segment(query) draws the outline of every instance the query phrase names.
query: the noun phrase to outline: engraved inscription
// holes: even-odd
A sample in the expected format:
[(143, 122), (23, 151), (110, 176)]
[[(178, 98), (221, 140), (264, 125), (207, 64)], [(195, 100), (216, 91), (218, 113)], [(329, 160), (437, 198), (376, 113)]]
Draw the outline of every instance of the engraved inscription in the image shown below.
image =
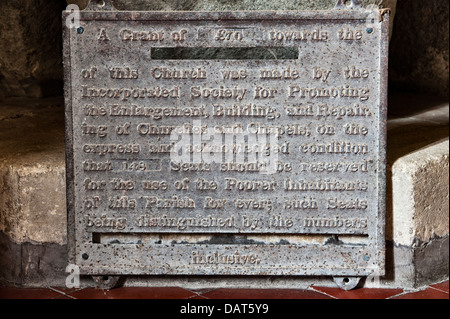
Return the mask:
[(155, 196), (142, 196), (145, 200), (145, 208), (155, 208), (159, 209), (164, 208), (164, 209), (171, 208), (180, 208), (195, 209), (195, 202), (192, 198), (186, 197), (178, 197), (176, 194), (171, 197), (167, 198), (163, 198)]
[(237, 251), (233, 254), (221, 254), (217, 251), (212, 254), (203, 255), (196, 251), (192, 251), (191, 263), (196, 264), (216, 265), (218, 264), (241, 265), (239, 266), (250, 265), (256, 265), (261, 263), (261, 259), (255, 254), (242, 254)]
[(163, 41), (165, 36), (164, 31), (160, 30), (149, 30), (141, 31), (126, 29), (124, 29), (119, 32), (120, 38), (123, 41), (128, 41), (157, 42)]
[(244, 35), (243, 31), (239, 30), (231, 30), (221, 29), (217, 31), (215, 38), (216, 41), (227, 41), (231, 42), (236, 41), (242, 42), (244, 39)]
[(85, 218), (86, 226), (90, 228), (109, 228), (113, 229), (122, 230), (126, 229), (127, 225), (127, 218), (123, 217), (119, 217), (117, 218), (113, 217), (109, 217), (105, 214), (98, 217), (87, 215), (85, 215)]
[(268, 32), (270, 40), (273, 40), (278, 42), (289, 43), (293, 42), (322, 41), (327, 42), (329, 37), (328, 31), (319, 29), (315, 29), (311, 30), (304, 30), (300, 31), (296, 30), (271, 30)]
[[(86, 59), (76, 56), (73, 62), (80, 67), (72, 76), (77, 85), (72, 88), (77, 105), (73, 109), (74, 160), (77, 197), (77, 223), (93, 233), (121, 233), (156, 234), (168, 232), (186, 235), (224, 234), (228, 238), (247, 234), (279, 236), (278, 243), (290, 242), (282, 236), (305, 234), (348, 234), (367, 235), (378, 208), (378, 167), (380, 109), (378, 91), (381, 82), (379, 64), (374, 66), (364, 52), (372, 48), (374, 35), (367, 32), (359, 20), (335, 22), (319, 25), (308, 20), (296, 25), (295, 20), (282, 20), (275, 23), (247, 22), (219, 23), (206, 20), (199, 24), (173, 20), (170, 25), (154, 21), (126, 22), (108, 28), (99, 26), (91, 33), (85, 31), (83, 41), (94, 40), (96, 49), (87, 53)], [(238, 249), (201, 251), (193, 249), (184, 260), (192, 265), (253, 267), (265, 262), (259, 254)], [(224, 54), (233, 50), (245, 53), (247, 49), (260, 56), (254, 59)], [(294, 49), (289, 58), (283, 58), (276, 49)], [(171, 50), (175, 52), (169, 58), (160, 55)]]
[(177, 69), (175, 68), (171, 69), (164, 67), (154, 67), (151, 71), (151, 77), (158, 80), (161, 79), (175, 79), (173, 80), (180, 79), (207, 79), (207, 72), (204, 68), (190, 69)]
[(113, 79), (138, 79), (139, 77), (139, 73), (137, 69), (132, 69), (129, 67), (123, 68), (119, 67), (109, 68), (110, 76)]
[(340, 40), (351, 41), (355, 40), (359, 41), (362, 40), (363, 36), (363, 34), (361, 30), (356, 30), (349, 28), (343, 28), (338, 31), (339, 37)]

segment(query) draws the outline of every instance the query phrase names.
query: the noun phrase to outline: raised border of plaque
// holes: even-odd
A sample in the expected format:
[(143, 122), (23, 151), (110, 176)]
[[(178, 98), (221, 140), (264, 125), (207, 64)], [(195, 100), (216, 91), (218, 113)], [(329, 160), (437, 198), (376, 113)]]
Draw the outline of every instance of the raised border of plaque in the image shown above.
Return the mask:
[[(339, 0), (335, 10), (323, 11), (201, 12), (160, 12), (116, 11), (110, 1), (102, 1), (102, 7), (92, 0), (86, 10), (80, 12), (80, 26), (76, 29), (63, 26), (66, 118), (66, 154), (69, 263), (77, 265), (82, 275), (90, 275), (109, 286), (116, 276), (137, 275), (233, 275), (332, 276), (342, 288), (353, 288), (360, 277), (385, 275), (385, 180), (389, 13), (360, 8), (359, 1), (353, 1), (350, 9)], [(196, 165), (191, 179), (190, 165), (162, 171), (170, 163), (147, 147), (150, 140), (168, 138), (157, 134), (158, 130), (200, 119), (204, 125), (238, 123), (244, 116), (235, 115), (212, 120), (215, 108), (230, 101), (235, 108), (244, 102), (250, 103), (243, 115), (257, 99), (266, 117), (242, 120), (243, 124), (260, 123), (258, 127), (275, 127), (281, 143), (289, 143), (290, 155), (283, 154), (283, 144), (279, 145), (280, 159), (297, 167), (292, 175), (279, 170), (273, 175), (223, 174), (214, 185), (203, 183), (201, 187), (224, 188), (216, 193), (195, 186), (193, 177), (214, 179), (214, 172), (203, 172)], [(170, 50), (196, 48), (251, 48), (293, 49), (295, 57), (267, 59), (197, 59), (155, 58), (159, 49), (170, 56)], [(227, 200), (230, 206), (219, 211), (205, 208), (216, 208), (215, 195)], [(185, 118), (171, 119), (169, 107), (184, 108)], [(187, 70), (178, 82), (174, 81), (174, 74), (155, 67)], [(348, 132), (326, 135), (344, 124), (353, 125)], [(225, 81), (224, 69), (235, 71), (235, 81)], [(287, 212), (286, 207), (295, 200), (300, 210)], [(363, 242), (342, 242), (341, 237), (358, 237)], [(319, 104), (328, 98), (330, 109), (320, 111)], [(368, 87), (355, 89), (352, 97), (347, 83)], [(114, 113), (114, 106), (127, 105), (126, 111)], [(155, 117), (157, 105), (168, 110), (159, 110), (162, 120)], [(270, 106), (276, 109), (272, 118), (266, 114)], [(331, 196), (335, 191), (342, 195), (343, 202)], [(351, 113), (356, 116), (344, 123), (342, 118)], [(297, 188), (300, 192), (289, 192), (289, 199), (280, 200), (286, 193)], [(264, 200), (254, 201), (259, 192), (264, 192)], [(196, 118), (188, 116), (205, 112), (210, 115)], [(316, 81), (323, 91), (310, 88)], [(144, 100), (147, 110), (137, 110)], [(64, 23), (72, 12), (63, 12)], [(166, 183), (151, 183), (156, 177)], [(316, 204), (329, 206), (317, 211)], [(365, 126), (369, 133), (362, 134), (360, 129)], [(371, 114), (360, 120), (356, 115)], [(317, 155), (328, 150), (328, 157)], [(277, 73), (264, 72), (272, 67)], [(363, 192), (364, 200), (355, 196)], [(344, 141), (345, 134), (353, 135)], [(305, 183), (296, 183), (301, 177)]]

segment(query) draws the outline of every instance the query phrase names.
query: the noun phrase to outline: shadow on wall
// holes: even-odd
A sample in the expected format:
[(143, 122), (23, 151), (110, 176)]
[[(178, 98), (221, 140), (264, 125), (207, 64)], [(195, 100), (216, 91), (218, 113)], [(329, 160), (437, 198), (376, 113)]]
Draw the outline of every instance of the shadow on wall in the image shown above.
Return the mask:
[(418, 91), (426, 94), (443, 96), (448, 98), (449, 94), (449, 0), (429, 0), (425, 1), (403, 0), (398, 0), (396, 18), (391, 42), (390, 57), (390, 70), (389, 74), (391, 87), (411, 91)]
[(1, 0), (0, 6), (0, 97), (14, 96), (42, 97), (62, 94), (63, 77), (62, 56), (62, 42), (61, 13), (66, 6), (65, 2), (60, 0)]

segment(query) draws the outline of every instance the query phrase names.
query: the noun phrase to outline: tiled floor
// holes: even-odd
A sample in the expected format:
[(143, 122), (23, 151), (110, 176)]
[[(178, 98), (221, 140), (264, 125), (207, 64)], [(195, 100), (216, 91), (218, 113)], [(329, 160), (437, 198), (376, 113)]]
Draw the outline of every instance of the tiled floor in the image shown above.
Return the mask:
[(0, 299), (257, 299), (261, 300), (266, 299), (449, 299), (449, 280), (443, 282), (431, 285), (418, 290), (410, 291), (399, 289), (380, 289), (362, 288), (350, 291), (344, 291), (338, 288), (312, 286), (307, 289), (233, 289), (226, 288), (193, 290), (177, 287), (143, 288), (123, 287), (110, 290), (105, 290), (93, 288), (72, 289), (52, 287), (46, 288), (34, 288), (0, 287)]

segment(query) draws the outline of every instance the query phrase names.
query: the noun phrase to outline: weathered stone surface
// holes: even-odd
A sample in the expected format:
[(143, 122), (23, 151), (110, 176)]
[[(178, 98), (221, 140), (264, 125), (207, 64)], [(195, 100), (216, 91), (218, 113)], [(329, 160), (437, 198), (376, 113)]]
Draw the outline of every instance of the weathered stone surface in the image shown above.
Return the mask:
[(449, 212), (448, 203), (449, 182), (448, 177), (449, 168), (448, 123), (448, 102), (419, 95), (403, 95), (397, 96), (391, 96), (391, 104), (398, 104), (402, 101), (403, 108), (398, 107), (391, 111), (391, 119), (388, 123), (387, 218), (387, 226), (386, 233), (388, 240), (392, 240), (397, 245), (411, 246), (430, 241), (433, 237), (443, 237), (449, 234), (448, 216)]
[(66, 251), (66, 220), (64, 134), (64, 111), (62, 98), (38, 99), (15, 98), (4, 100), (0, 105), (0, 279), (16, 285), (37, 286), (64, 285), (65, 269), (67, 264)]
[(395, 245), (391, 240), (387, 242), (386, 260), (388, 271), (384, 277), (380, 278), (369, 278), (365, 283), (365, 287), (377, 288), (380, 287), (387, 287), (409, 289), (419, 288), (424, 285), (448, 279), (449, 263), (449, 240), (448, 236), (443, 238), (437, 239), (418, 247), (404, 246)]
[(433, 281), (443, 280), (448, 277), (448, 166), (448, 137), (449, 133), (448, 122), (448, 102), (433, 97), (413, 94), (392, 94), (390, 98), (390, 119), (388, 123), (388, 138), (387, 205), (386, 228), (387, 251), (386, 255), (387, 275), (374, 283), (366, 282), (366, 286), (377, 287), (381, 285), (405, 288), (415, 288)]
[(439, 239), (434, 239), (427, 243), (418, 247), (414, 248), (414, 258), (411, 263), (415, 266), (415, 271), (414, 275), (415, 281), (414, 286), (417, 287), (443, 280), (448, 279), (449, 269), (449, 237), (447, 236)]
[(423, 242), (428, 242), (435, 238), (443, 237), (449, 235), (449, 208), (448, 203), (449, 195), (449, 143), (448, 139), (408, 155), (396, 161), (392, 167), (393, 201), (393, 238), (395, 243), (399, 245), (419, 245)]
[(48, 242), (62, 244), (66, 242), (66, 226), (64, 150), (64, 122), (62, 99), (38, 100), (15, 99), (2, 104), (0, 116), (0, 230), (6, 234), (16, 243), (29, 242), (44, 243)]
[[(326, 274), (328, 275), (360, 275), (366, 265), (361, 266), (359, 261), (368, 261), (368, 258), (363, 257), (369, 255), (378, 257), (378, 252), (383, 250), (373, 239), (379, 239), (383, 237), (378, 236), (370, 236), (365, 245), (355, 249), (355, 244), (351, 249), (362, 251), (349, 254), (347, 260), (337, 262), (334, 260), (345, 254), (336, 252), (349, 248), (343, 245), (325, 245), (318, 247), (318, 245), (310, 245), (308, 248), (306, 245), (289, 246), (287, 250), (285, 246), (292, 243), (288, 234), (365, 234), (374, 227), (367, 226), (367, 219), (373, 224), (379, 224), (384, 219), (370, 217), (378, 216), (378, 193), (384, 182), (381, 182), (382, 177), (377, 175), (376, 164), (367, 164), (371, 168), (364, 170), (366, 177), (359, 177), (368, 185), (377, 185), (377, 181), (379, 181), (378, 187), (371, 187), (367, 194), (362, 195), (365, 197), (356, 199), (366, 203), (363, 207), (347, 203), (348, 208), (359, 212), (351, 215), (355, 222), (349, 224), (361, 222), (362, 226), (345, 226), (347, 223), (344, 221), (338, 224), (336, 221), (341, 219), (346, 220), (350, 214), (349, 213), (341, 211), (347, 207), (342, 208), (340, 212), (337, 212), (337, 207), (331, 207), (332, 204), (318, 208), (320, 210), (303, 214), (287, 210), (292, 208), (282, 205), (283, 197), (288, 198), (285, 202), (292, 199), (296, 200), (300, 195), (287, 193), (296, 187), (285, 186), (283, 190), (282, 187), (274, 187), (278, 183), (281, 186), (284, 182), (278, 176), (272, 175), (267, 182), (273, 184), (269, 187), (274, 197), (282, 198), (273, 207), (278, 212), (272, 216), (267, 214), (261, 218), (261, 212), (246, 212), (241, 215), (242, 209), (235, 204), (233, 208), (232, 201), (236, 199), (236, 193), (232, 191), (238, 190), (228, 184), (223, 177), (230, 177), (234, 175), (221, 174), (220, 171), (212, 169), (212, 172), (203, 174), (210, 179), (215, 179), (219, 187), (216, 186), (214, 190), (214, 196), (220, 196), (222, 203), (228, 201), (223, 210), (227, 212), (226, 216), (231, 222), (227, 227), (212, 225), (200, 226), (196, 221), (195, 225), (188, 226), (184, 221), (186, 218), (192, 218), (193, 214), (202, 215), (204, 221), (205, 215), (211, 213), (210, 197), (205, 197), (205, 192), (194, 179), (194, 175), (180, 171), (176, 173), (167, 166), (170, 162), (175, 163), (176, 161), (172, 156), (168, 162), (168, 156), (162, 156), (159, 160), (155, 160), (156, 154), (152, 154), (152, 160), (160, 164), (154, 168), (147, 164), (149, 156), (145, 145), (149, 143), (148, 137), (128, 136), (128, 142), (138, 143), (138, 147), (142, 147), (141, 151), (134, 152), (133, 157), (129, 157), (125, 152), (113, 151), (106, 155), (111, 155), (111, 165), (108, 165), (113, 172), (98, 171), (97, 164), (96, 167), (90, 164), (92, 160), (98, 161), (97, 155), (103, 156), (104, 154), (94, 154), (100, 152), (87, 149), (92, 146), (92, 136), (88, 136), (80, 126), (107, 125), (108, 133), (119, 127), (118, 125), (124, 125), (117, 121), (112, 111), (107, 117), (91, 117), (83, 109), (90, 108), (86, 106), (86, 95), (81, 96), (81, 90), (77, 89), (86, 84), (97, 85), (97, 83), (110, 87), (109, 85), (117, 85), (117, 82), (105, 79), (100, 80), (105, 82), (88, 81), (76, 76), (78, 71), (85, 67), (86, 61), (90, 61), (91, 65), (100, 65), (114, 61), (108, 50), (98, 48), (97, 29), (104, 27), (109, 30), (110, 40), (108, 47), (113, 47), (115, 52), (130, 52), (124, 55), (125, 60), (121, 63), (136, 63), (141, 62), (139, 67), (150, 65), (148, 63), (141, 63), (146, 60), (146, 54), (138, 50), (130, 50), (130, 43), (125, 42), (111, 35), (123, 33), (125, 29), (136, 28), (151, 30), (160, 27), (164, 35), (159, 36), (165, 39), (159, 46), (170, 46), (174, 44), (172, 36), (180, 27), (189, 30), (183, 45), (220, 46), (216, 37), (206, 37), (211, 38), (209, 41), (197, 41), (197, 34), (202, 34), (204, 29), (217, 28), (218, 25), (215, 20), (221, 21), (223, 18), (224, 24), (234, 24), (241, 25), (241, 21), (228, 22), (229, 16), (206, 13), (195, 15), (184, 13), (172, 13), (173, 17), (169, 15), (168, 22), (164, 14), (154, 12), (143, 14), (149, 21), (158, 21), (158, 24), (134, 22), (132, 24), (126, 22), (131, 18), (130, 12), (122, 12), (116, 18), (120, 23), (108, 22), (106, 25), (87, 21), (84, 24), (83, 40), (80, 42), (70, 36), (70, 66), (71, 66), (71, 79), (72, 94), (65, 97), (68, 102), (67, 112), (72, 115), (74, 125), (71, 124), (67, 128), (70, 140), (73, 140), (73, 144), (67, 145), (71, 151), (73, 149), (73, 158), (68, 151), (68, 163), (73, 163), (73, 169), (69, 171), (73, 177), (69, 185), (74, 191), (73, 196), (69, 193), (68, 201), (74, 201), (74, 208), (69, 210), (69, 229), (75, 229), (75, 236), (71, 236), (70, 242), (75, 242), (73, 256), (83, 273), (98, 274), (113, 272), (117, 274), (215, 274), (215, 275), (236, 274), (297, 274), (297, 275)], [(336, 66), (336, 60), (343, 59), (342, 65), (351, 65), (346, 63), (364, 64), (365, 67), (376, 73), (374, 80), (369, 82), (371, 92), (377, 90), (376, 80), (380, 78), (380, 73), (376, 71), (385, 63), (376, 61), (379, 57), (367, 61), (367, 55), (380, 55), (377, 53), (382, 52), (381, 54), (387, 53), (376, 48), (380, 46), (380, 38), (387, 41), (388, 21), (382, 23), (383, 37), (380, 36), (380, 25), (375, 28), (377, 35), (375, 39), (369, 35), (367, 41), (361, 41), (357, 50), (342, 44), (337, 36), (329, 39), (329, 44), (321, 48), (323, 55), (317, 53), (318, 49), (309, 47), (302, 48), (302, 55), (312, 57), (315, 56), (316, 59), (306, 59), (305, 64), (326, 63), (329, 62)], [(132, 248), (121, 245), (104, 247), (107, 251), (97, 244), (103, 244), (103, 233), (111, 231), (111, 223), (105, 227), (106, 223), (98, 224), (98, 217), (101, 210), (105, 215), (101, 215), (103, 220), (114, 218), (117, 221), (113, 227), (125, 234), (140, 232), (140, 233), (162, 233), (177, 231), (178, 233), (222, 233), (226, 239), (221, 246), (214, 240), (203, 242), (202, 245), (170, 245), (170, 246), (157, 244), (139, 246), (138, 256), (133, 256), (134, 252)], [(268, 46), (271, 42), (268, 35), (278, 28), (289, 28), (291, 24), (303, 24), (305, 18), (311, 23), (311, 19), (322, 20), (310, 28), (327, 28), (328, 34), (338, 34), (342, 28), (343, 22), (337, 20), (343, 19), (341, 11), (327, 12), (319, 15), (312, 12), (304, 12), (298, 15), (292, 13), (284, 16), (284, 20), (289, 18), (288, 27), (285, 26), (285, 21), (280, 21), (272, 18), (273, 14), (248, 14), (248, 17), (254, 29), (241, 38), (240, 46)], [(153, 196), (155, 194), (147, 189), (143, 189), (140, 185), (149, 176), (156, 181), (163, 181), (170, 185), (180, 185), (180, 172), (186, 180), (197, 183), (197, 187), (189, 186), (189, 192), (184, 193), (189, 196), (189, 208), (195, 208), (195, 210), (183, 211), (174, 208), (186, 208), (186, 207), (174, 207), (167, 213), (170, 219), (184, 220), (174, 228), (168, 230), (167, 225), (150, 225), (145, 221), (152, 212), (157, 215), (166, 214), (166, 210), (160, 208), (167, 208), (160, 205), (157, 206), (150, 203), (151, 199), (146, 203), (138, 199), (145, 199), (150, 193)], [(225, 64), (221, 61), (217, 62), (201, 61), (206, 62), (204, 67), (209, 75), (206, 81), (210, 86), (212, 83), (221, 83), (225, 77), (220, 76), (224, 67), (246, 68), (245, 72), (253, 73), (246, 82), (244, 79), (235, 82), (240, 88), (245, 88), (245, 92), (258, 91), (257, 87), (255, 91), (254, 85), (266, 85), (257, 81), (266, 77), (260, 77), (262, 65), (266, 69), (280, 67), (279, 61), (270, 61), (270, 63), (255, 63), (251, 61), (248, 64), (226, 61)], [(223, 267), (222, 262), (213, 266), (203, 264), (203, 262), (197, 262), (197, 255), (216, 253), (216, 256), (225, 254), (222, 249), (239, 251), (245, 250), (252, 253), (265, 256), (258, 260), (257, 265), (251, 265), (251, 267)], [(118, 187), (105, 188), (101, 192), (93, 192), (88, 184), (91, 180), (104, 181), (103, 184), (108, 184), (111, 180), (112, 184), (116, 184), (112, 178), (120, 177), (120, 179), (133, 183), (133, 191), (128, 198), (133, 202), (126, 210), (115, 206)], [(229, 234), (244, 233), (247, 234), (252, 232), (274, 234), (282, 232), (283, 234), (278, 240), (280, 244), (274, 246), (259, 240), (258, 245), (252, 247), (231, 243), (229, 240), (234, 237)], [(244, 191), (254, 191), (252, 201), (269, 201), (267, 197), (257, 191), (269, 190), (259, 186), (254, 187), (252, 184), (261, 183), (260, 181), (241, 181), (241, 178), (253, 178), (252, 174), (239, 172), (242, 177), (238, 177), (240, 185), (246, 184), (249, 186), (239, 188), (239, 196), (243, 195)], [(181, 87), (182, 99), (177, 102), (187, 106), (197, 105), (193, 99), (187, 99), (185, 92), (192, 90), (192, 80), (180, 81), (176, 80), (176, 85)], [(364, 12), (355, 12), (358, 22), (357, 26), (353, 25), (355, 16), (350, 16), (349, 24), (356, 29), (367, 30), (364, 22), (367, 15)], [(109, 135), (107, 140), (103, 139), (103, 143), (127, 143), (126, 136)], [(128, 162), (143, 161), (146, 172), (127, 169)], [(278, 227), (273, 218), (293, 219), (292, 223), (296, 226), (291, 228), (291, 224), (288, 227)], [(369, 127), (372, 132), (377, 130), (381, 116), (362, 122)], [(288, 97), (285, 94), (269, 103), (270, 106), (289, 105)], [(169, 116), (162, 120), (162, 124), (179, 125), (190, 119), (182, 119), (169, 118)], [(227, 122), (231, 120), (240, 122), (239, 126), (244, 126), (248, 123), (245, 116), (236, 115), (233, 119), (225, 117), (222, 119)], [(142, 118), (134, 116), (127, 125), (133, 128), (141, 125)], [(133, 85), (138, 85), (139, 83), (151, 83), (152, 79), (140, 73), (139, 81), (133, 81)], [(379, 145), (376, 138), (365, 142), (369, 144), (363, 147), (373, 150)], [(377, 152), (372, 152), (371, 157), (362, 158), (368, 162), (375, 163), (380, 157)], [(177, 68), (196, 67), (194, 63), (185, 61), (176, 64)], [(216, 119), (208, 120), (208, 127), (219, 128), (222, 123)], [(306, 141), (301, 137), (290, 141), (293, 149)], [(370, 118), (379, 108), (375, 98), (375, 102), (370, 102)], [(250, 216), (262, 221), (252, 227), (246, 226)], [(335, 86), (342, 87), (349, 82), (342, 83), (342, 77), (330, 81)], [(284, 67), (300, 68), (298, 61), (290, 61), (291, 64), (284, 63)], [(372, 272), (382, 261), (371, 262), (367, 271)], [(180, 193), (171, 191), (163, 193), (171, 198), (179, 198)], [(279, 124), (288, 125), (293, 121), (285, 117), (277, 121)], [(312, 161), (315, 162), (318, 158), (314, 156), (311, 158), (308, 155), (302, 155), (305, 162)], [(327, 177), (347, 180), (350, 176), (344, 176), (342, 174)], [(276, 91), (286, 85), (286, 82), (273, 82), (272, 85), (278, 85)], [(328, 54), (338, 47), (341, 54), (337, 56)], [(209, 215), (206, 215), (209, 220), (210, 216), (223, 216), (220, 210)], [(299, 170), (293, 169), (294, 173), (288, 175), (291, 179), (293, 176), (300, 176)], [(194, 21), (192, 24), (186, 22), (180, 23), (178, 20), (187, 18)], [(328, 122), (331, 125), (343, 124), (342, 121), (334, 121), (330, 119)], [(314, 195), (324, 201), (327, 200), (324, 193)], [(144, 242), (136, 239), (128, 239), (127, 243)], [(303, 77), (304, 85), (315, 85)], [(108, 21), (111, 21), (116, 13), (108, 15)], [(324, 221), (325, 214), (329, 214), (331, 220)], [(166, 101), (156, 101), (164, 104), (173, 102), (166, 99)], [(289, 178), (284, 180), (286, 185), (291, 183)], [(270, 199), (270, 213), (272, 213), (272, 200)], [(143, 101), (133, 101), (141, 106)], [(113, 253), (109, 251), (111, 248), (118, 249)], [(380, 140), (384, 140), (384, 134), (380, 134)], [(208, 166), (211, 163), (204, 158), (203, 159)], [(160, 140), (155, 138), (152, 141), (153, 144)], [(127, 157), (131, 160), (127, 162), (122, 158)], [(288, 159), (296, 156), (292, 152)], [(348, 196), (344, 199), (354, 202)], [(83, 260), (89, 259), (89, 266)], [(368, 95), (360, 100), (368, 100)], [(316, 153), (316, 145), (311, 153)], [(91, 234), (96, 233), (94, 241)], [(321, 261), (328, 260), (324, 266)], [(253, 39), (262, 39), (256, 43)], [(184, 157), (182, 162), (190, 160)], [(202, 23), (200, 28), (197, 19)], [(317, 125), (322, 125), (321, 121), (317, 122)], [(158, 258), (157, 256), (165, 256), (166, 258)], [(157, 67), (161, 62), (155, 62)], [(251, 98), (247, 98), (246, 101), (252, 101)], [(96, 201), (92, 206), (90, 201)], [(347, 92), (342, 95), (348, 97)], [(91, 257), (82, 258), (82, 255)], [(167, 268), (167, 263), (172, 266)], [(343, 267), (345, 272), (340, 272)], [(148, 105), (148, 102), (144, 102), (144, 105)], [(282, 115), (276, 115), (276, 119)], [(290, 256), (296, 256), (289, 260)], [(258, 93), (256, 99), (260, 98)], [(100, 98), (97, 102), (101, 104)], [(225, 102), (223, 98), (220, 103)], [(361, 152), (365, 154), (368, 150)], [(334, 153), (345, 153), (340, 151)], [(128, 196), (128, 193), (121, 193)], [(305, 256), (299, 259), (298, 256)], [(153, 51), (151, 55), (154, 59)], [(92, 197), (93, 195), (102, 197)], [(144, 213), (149, 215), (139, 215)], [(207, 34), (213, 35), (213, 32)], [(314, 140), (320, 140), (320, 137)]]
[(56, 0), (39, 0), (35, 1), (23, 0), (0, 1), (0, 37), (2, 45), (0, 47), (0, 98), (6, 96), (19, 96), (40, 97), (61, 94), (62, 90), (62, 53), (61, 12), (65, 7), (63, 2)]
[(0, 232), (0, 280), (4, 281), (9, 284), (28, 286), (63, 286), (65, 281), (66, 274), (65, 269), (67, 265), (66, 258), (66, 253), (67, 249), (66, 245), (61, 245), (53, 243), (17, 243), (13, 241), (4, 233)]

